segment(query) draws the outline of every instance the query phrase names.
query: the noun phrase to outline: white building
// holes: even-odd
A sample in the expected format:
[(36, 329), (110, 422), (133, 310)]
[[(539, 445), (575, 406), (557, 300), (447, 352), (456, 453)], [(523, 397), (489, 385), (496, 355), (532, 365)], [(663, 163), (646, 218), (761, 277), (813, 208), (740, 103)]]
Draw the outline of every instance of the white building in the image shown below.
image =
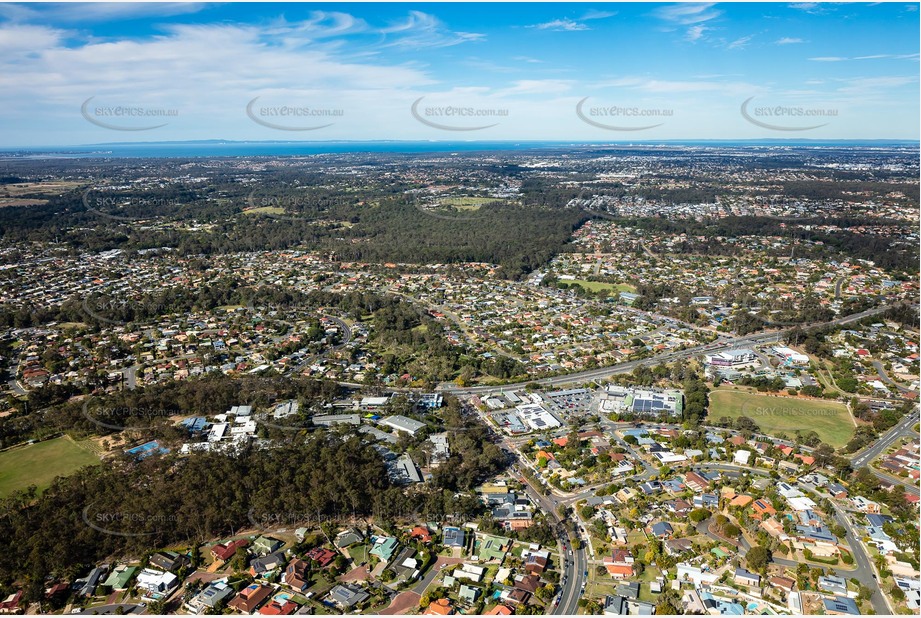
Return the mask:
[(419, 431), (426, 426), (425, 423), (400, 415), (396, 415), (381, 419), (380, 423), (389, 427), (395, 430), (400, 431), (414, 435)]
[(562, 424), (558, 418), (541, 405), (534, 403), (529, 404), (523, 404), (516, 407), (517, 412), (519, 416), (527, 425), (531, 430), (538, 431), (560, 427)]
[(677, 569), (677, 581), (692, 581), (696, 586), (709, 585), (715, 582), (719, 578), (714, 573), (708, 570), (704, 571), (701, 567), (685, 563), (680, 563), (676, 565)]
[(754, 351), (750, 349), (736, 349), (717, 352), (712, 354), (705, 355), (705, 360), (706, 364), (716, 367), (725, 367), (740, 368), (748, 366), (754, 366), (758, 364), (758, 358)]

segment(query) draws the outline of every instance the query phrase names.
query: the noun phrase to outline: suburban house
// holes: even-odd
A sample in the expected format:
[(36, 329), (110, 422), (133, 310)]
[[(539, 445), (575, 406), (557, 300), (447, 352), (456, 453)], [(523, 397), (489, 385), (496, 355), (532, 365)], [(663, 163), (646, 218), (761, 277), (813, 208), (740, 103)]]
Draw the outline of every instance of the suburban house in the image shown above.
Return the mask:
[(226, 580), (222, 579), (211, 583), (191, 599), (185, 604), (188, 609), (194, 613), (199, 614), (218, 608), (225, 600), (234, 594), (234, 589), (227, 584)]
[(233, 599), (227, 605), (245, 614), (251, 614), (273, 593), (274, 589), (270, 586), (262, 584), (251, 584), (245, 588)]
[(321, 568), (325, 568), (333, 562), (337, 555), (335, 551), (320, 547), (316, 547), (307, 552), (305, 556), (306, 559), (317, 562)]
[(352, 585), (340, 585), (333, 586), (329, 593), (328, 599), (343, 611), (349, 610), (368, 599), (370, 595), (359, 587)]
[(303, 591), (309, 587), (310, 583), (308, 575), (309, 569), (309, 563), (301, 559), (294, 559), (287, 566), (283, 579), (285, 584), (298, 591)]
[(450, 600), (446, 598), (440, 598), (430, 603), (423, 615), (450, 615), (454, 614), (454, 609), (451, 605)]
[(170, 551), (162, 551), (154, 554), (150, 557), (149, 564), (164, 571), (175, 572), (181, 568), (190, 564), (189, 558), (185, 555)]
[(219, 543), (212, 547), (211, 552), (212, 555), (215, 559), (225, 561), (230, 560), (236, 553), (238, 549), (247, 547), (250, 542), (246, 539), (239, 539), (223, 544)]
[(261, 535), (255, 540), (250, 548), (250, 550), (253, 554), (262, 556), (273, 553), (282, 547), (285, 544), (281, 541), (265, 535)]
[(257, 577), (280, 568), (288, 561), (283, 552), (276, 552), (271, 554), (253, 559), (250, 564), (249, 572), (253, 577)]
[(298, 610), (299, 606), (295, 603), (286, 599), (273, 599), (261, 608), (258, 613), (261, 615), (290, 615), (294, 613)]
[(761, 578), (759, 574), (752, 573), (742, 568), (736, 568), (734, 575), (734, 582), (741, 585), (755, 587), (759, 586)]

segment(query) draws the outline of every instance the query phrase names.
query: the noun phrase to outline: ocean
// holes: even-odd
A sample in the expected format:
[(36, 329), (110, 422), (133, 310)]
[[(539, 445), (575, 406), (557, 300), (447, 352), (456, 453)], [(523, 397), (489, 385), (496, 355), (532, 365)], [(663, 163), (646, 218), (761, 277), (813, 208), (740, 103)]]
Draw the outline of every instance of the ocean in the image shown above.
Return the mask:
[(727, 140), (646, 142), (640, 141), (591, 142), (531, 141), (464, 141), (446, 142), (442, 141), (306, 142), (251, 142), (210, 140), (194, 142), (140, 142), (0, 149), (0, 159), (100, 158), (151, 158), (308, 156), (324, 154), (359, 153), (458, 153), (543, 150), (569, 150), (634, 147), (641, 148), (717, 148), (721, 147), (808, 148), (899, 148), (918, 149), (918, 143), (909, 141), (765, 140), (731, 141)]

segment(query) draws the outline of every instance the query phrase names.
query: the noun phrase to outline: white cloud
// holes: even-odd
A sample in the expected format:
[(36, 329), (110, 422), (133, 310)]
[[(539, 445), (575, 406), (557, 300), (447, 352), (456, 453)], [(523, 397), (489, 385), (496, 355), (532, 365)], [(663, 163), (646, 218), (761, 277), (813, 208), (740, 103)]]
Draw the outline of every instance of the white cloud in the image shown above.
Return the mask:
[(151, 2), (147, 3), (123, 2), (65, 2), (44, 4), (40, 6), (4, 5), (0, 10), (0, 14), (7, 18), (19, 21), (66, 22), (94, 22), (123, 21), (132, 19), (168, 17), (198, 13), (208, 7), (209, 3), (193, 2)]
[(527, 94), (531, 95), (536, 94), (561, 94), (572, 90), (573, 81), (569, 80), (543, 79), (545, 80), (518, 80), (514, 82), (511, 87), (503, 89), (496, 93), (500, 96), (510, 96)]
[(388, 40), (387, 46), (414, 49), (435, 48), (452, 46), (467, 42), (481, 41), (485, 39), (485, 34), (479, 33), (455, 31), (450, 31), (434, 16), (420, 11), (412, 10), (405, 20), (379, 30)]
[(612, 17), (618, 14), (616, 11), (602, 11), (593, 9), (586, 12), (580, 19), (580, 21), (583, 21), (599, 19), (604, 19)]
[(689, 28), (686, 33), (685, 40), (692, 42), (695, 42), (701, 39), (706, 31), (709, 30), (707, 27), (701, 25), (697, 25)]
[(784, 45), (797, 44), (804, 43), (804, 40), (800, 38), (788, 37), (783, 37), (774, 42), (777, 45)]
[(21, 24), (0, 25), (0, 53), (5, 54), (23, 53), (32, 54), (60, 45), (67, 34), (63, 31), (45, 26)]
[(746, 82), (736, 81), (704, 80), (679, 80), (651, 79), (643, 77), (624, 77), (599, 83), (594, 85), (595, 89), (612, 88), (620, 90), (633, 90), (651, 94), (670, 94), (674, 95), (696, 93), (717, 93), (735, 96), (756, 93), (764, 88)]
[(741, 37), (732, 42), (727, 45), (727, 49), (743, 49), (753, 37), (753, 35)]
[(587, 25), (568, 18), (563, 18), (529, 26), (531, 28), (535, 28), (541, 30), (564, 31), (580, 31), (591, 30)]
[(715, 4), (709, 3), (700, 4), (688, 3), (683, 4), (671, 5), (658, 8), (653, 12), (656, 16), (668, 22), (683, 25), (690, 25), (705, 22), (719, 17), (723, 12), (712, 8)]
[(541, 30), (560, 31), (583, 31), (592, 29), (588, 25), (582, 22), (587, 21), (605, 19), (615, 16), (618, 12), (606, 11), (602, 11), (593, 9), (588, 11), (581, 17), (577, 19), (565, 18), (557, 19), (537, 24), (526, 26), (529, 28), (533, 28)]
[(788, 8), (801, 11), (815, 15), (819, 15), (828, 12), (829, 7), (829, 3), (809, 2), (800, 2), (798, 3), (793, 3), (788, 5)]
[(905, 60), (919, 60), (919, 53), (915, 53), (913, 54), (878, 54), (862, 56), (852, 57), (828, 56), (824, 57), (812, 57), (808, 60), (822, 62), (840, 62), (852, 60), (871, 60), (882, 59)]

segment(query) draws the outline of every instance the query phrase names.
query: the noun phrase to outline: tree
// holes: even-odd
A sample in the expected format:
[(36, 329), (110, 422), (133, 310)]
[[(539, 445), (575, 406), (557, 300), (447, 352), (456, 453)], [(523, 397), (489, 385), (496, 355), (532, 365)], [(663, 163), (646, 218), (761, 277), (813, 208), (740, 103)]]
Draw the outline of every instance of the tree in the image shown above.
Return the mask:
[(655, 607), (655, 615), (679, 615), (681, 612), (668, 600), (662, 599)]
[(746, 555), (746, 561), (749, 569), (755, 572), (763, 573), (770, 561), (770, 551), (765, 546), (758, 545), (751, 548)]
[(690, 512), (688, 516), (691, 521), (695, 523), (698, 523), (705, 520), (710, 517), (711, 513), (708, 509), (704, 508), (696, 508)]

